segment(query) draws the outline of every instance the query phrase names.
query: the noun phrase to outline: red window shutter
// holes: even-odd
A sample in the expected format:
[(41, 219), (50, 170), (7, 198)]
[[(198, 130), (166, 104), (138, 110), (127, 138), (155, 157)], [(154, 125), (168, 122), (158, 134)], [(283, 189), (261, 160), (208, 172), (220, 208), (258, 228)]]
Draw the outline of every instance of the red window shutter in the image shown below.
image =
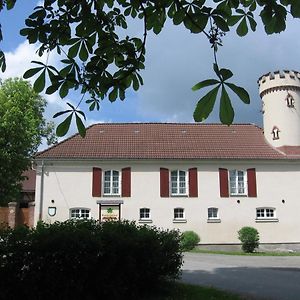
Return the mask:
[(131, 197), (131, 168), (129, 167), (122, 169), (122, 197)]
[(219, 174), (220, 192), (220, 197), (229, 197), (228, 180), (228, 171), (227, 169), (219, 168)]
[(102, 170), (103, 169), (94, 167), (93, 170), (92, 188), (92, 196), (95, 197), (101, 197), (101, 188), (102, 182), (101, 184), (102, 174)]
[(169, 197), (169, 170), (165, 168), (160, 168), (160, 196), (163, 197)]
[(197, 168), (192, 168), (190, 169), (189, 170), (189, 197), (198, 197), (198, 185), (197, 172)]
[(252, 169), (247, 169), (248, 188), (248, 197), (257, 197), (257, 193), (256, 176), (256, 172), (255, 168), (250, 168)]

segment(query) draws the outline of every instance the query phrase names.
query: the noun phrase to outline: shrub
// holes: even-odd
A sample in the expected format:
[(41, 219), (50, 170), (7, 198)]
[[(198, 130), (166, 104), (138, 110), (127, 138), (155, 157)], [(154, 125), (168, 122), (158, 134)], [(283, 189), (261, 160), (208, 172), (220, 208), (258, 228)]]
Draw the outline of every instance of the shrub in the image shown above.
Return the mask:
[(163, 231), (153, 227), (139, 226), (130, 221), (101, 223), (91, 220), (84, 220), (78, 221), (71, 220), (64, 222), (56, 222), (52, 224), (39, 223), (35, 229), (22, 228), (3, 230), (0, 234), (0, 283), (1, 297), (16, 299), (94, 299), (98, 298), (117, 299), (135, 298), (140, 294), (152, 290), (154, 285), (158, 285), (168, 279), (177, 279), (182, 262), (182, 254), (180, 250), (180, 234), (176, 231)]
[(200, 236), (199, 238), (198, 234), (193, 231), (186, 231), (182, 233), (181, 238), (181, 247), (182, 251), (187, 251), (191, 250), (197, 246), (197, 245), (200, 241)]
[(244, 252), (251, 253), (259, 246), (259, 234), (257, 230), (255, 228), (251, 227), (242, 227), (238, 232), (238, 237), (242, 244), (242, 249)]

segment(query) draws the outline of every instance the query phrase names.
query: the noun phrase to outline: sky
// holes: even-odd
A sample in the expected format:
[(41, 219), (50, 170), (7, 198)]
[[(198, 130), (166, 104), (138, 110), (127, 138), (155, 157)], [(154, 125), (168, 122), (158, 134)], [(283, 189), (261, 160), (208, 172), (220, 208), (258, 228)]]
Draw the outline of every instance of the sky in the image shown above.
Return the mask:
[[(192, 34), (182, 26), (174, 26), (171, 22), (167, 22), (162, 32), (157, 36), (152, 33), (148, 33), (146, 48), (146, 69), (142, 73), (144, 84), (137, 93), (132, 90), (127, 92), (125, 100), (111, 103), (106, 99), (102, 101), (100, 111), (89, 112), (86, 104), (81, 107), (87, 116), (86, 126), (96, 123), (111, 122), (193, 122), (193, 112), (199, 99), (204, 95), (205, 91), (192, 91), (191, 87), (198, 82), (214, 76), (212, 69), (213, 59), (213, 54), (209, 44), (204, 35)], [(227, 34), (223, 39), (223, 44), (218, 53), (219, 66), (233, 70), (234, 76), (231, 81), (245, 88), (250, 94), (251, 102), (248, 106), (233, 96), (233, 105), (235, 109), (235, 116), (234, 123), (253, 123), (262, 127), (261, 101), (258, 92), (257, 79), (262, 75), (271, 71), (282, 70), (300, 70), (300, 61), (299, 57), (300, 41), (299, 36), (300, 20), (289, 19), (286, 31), (282, 33), (269, 36), (266, 35), (260, 22), (255, 33), (250, 32), (246, 37), (240, 38), (233, 32)], [(14, 9), (10, 11), (1, 11), (0, 18), (4, 39), (0, 47), (5, 52), (7, 60), (7, 70), (4, 74), (0, 72), (0, 78), (21, 77), (25, 71), (30, 68), (30, 61), (37, 59), (35, 54), (36, 46), (30, 45), (19, 33), (20, 29), (24, 27), (24, 20), (32, 12), (34, 7), (38, 4), (37, 0), (18, 0)], [(81, 94), (71, 93), (63, 100), (56, 94), (49, 96), (43, 94), (48, 103), (44, 117), (57, 123), (63, 119), (53, 119), (53, 115), (58, 111), (67, 109), (66, 102), (78, 103)], [(219, 123), (217, 104), (214, 111), (204, 123)], [(133, 23), (130, 30), (136, 33), (142, 33), (143, 29), (139, 23)], [(74, 123), (69, 134), (75, 133)], [(51, 62), (56, 63), (58, 57), (53, 57)]]

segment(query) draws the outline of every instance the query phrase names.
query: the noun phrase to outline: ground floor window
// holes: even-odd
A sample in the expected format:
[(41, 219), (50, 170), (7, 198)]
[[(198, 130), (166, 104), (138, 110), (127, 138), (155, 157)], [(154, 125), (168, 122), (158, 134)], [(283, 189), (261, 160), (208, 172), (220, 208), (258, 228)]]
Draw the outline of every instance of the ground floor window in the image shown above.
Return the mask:
[(149, 220), (150, 218), (150, 209), (148, 208), (141, 208), (140, 211), (140, 219), (143, 220)]
[(86, 219), (90, 218), (90, 209), (84, 208), (74, 208), (70, 209), (70, 218), (73, 219)]
[(184, 209), (182, 208), (175, 208), (174, 211), (174, 220), (181, 220), (185, 218), (184, 211)]
[(256, 208), (256, 221), (259, 222), (269, 221), (273, 222), (278, 221), (278, 220), (276, 216), (276, 212), (275, 208), (269, 207), (259, 207), (261, 208)]
[(218, 212), (218, 208), (213, 207), (209, 207), (211, 208), (208, 208), (208, 219), (218, 219), (219, 217)]

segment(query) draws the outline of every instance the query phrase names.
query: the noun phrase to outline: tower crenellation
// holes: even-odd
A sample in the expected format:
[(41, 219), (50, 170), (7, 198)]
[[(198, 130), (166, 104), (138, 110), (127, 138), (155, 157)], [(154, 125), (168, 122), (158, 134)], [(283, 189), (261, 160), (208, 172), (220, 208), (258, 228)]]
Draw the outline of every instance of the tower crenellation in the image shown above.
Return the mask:
[(262, 100), (262, 106), (264, 129), (264, 135), (268, 142), (275, 147), (288, 146), (300, 146), (300, 72), (292, 70), (284, 70), (280, 71), (270, 72), (262, 76), (258, 79), (259, 93)]

